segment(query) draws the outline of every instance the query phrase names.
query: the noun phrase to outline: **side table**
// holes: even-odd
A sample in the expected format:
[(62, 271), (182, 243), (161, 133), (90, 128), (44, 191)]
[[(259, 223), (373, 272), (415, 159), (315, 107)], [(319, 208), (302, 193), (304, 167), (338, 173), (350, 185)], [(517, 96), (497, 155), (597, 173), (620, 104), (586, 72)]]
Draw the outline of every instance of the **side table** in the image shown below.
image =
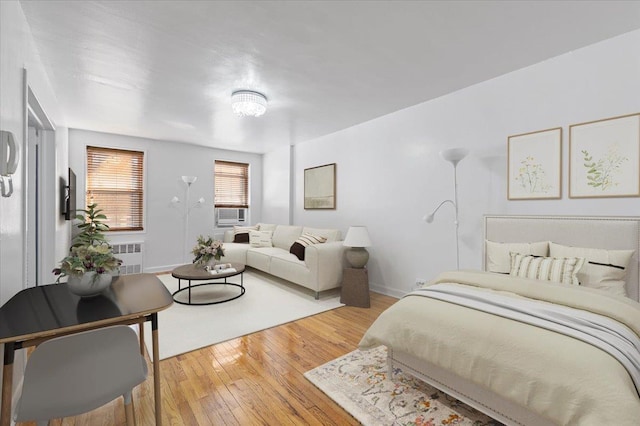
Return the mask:
[(370, 306), (370, 300), (368, 276), (368, 270), (365, 268), (345, 268), (343, 271), (343, 277), (340, 302), (350, 306), (369, 308)]

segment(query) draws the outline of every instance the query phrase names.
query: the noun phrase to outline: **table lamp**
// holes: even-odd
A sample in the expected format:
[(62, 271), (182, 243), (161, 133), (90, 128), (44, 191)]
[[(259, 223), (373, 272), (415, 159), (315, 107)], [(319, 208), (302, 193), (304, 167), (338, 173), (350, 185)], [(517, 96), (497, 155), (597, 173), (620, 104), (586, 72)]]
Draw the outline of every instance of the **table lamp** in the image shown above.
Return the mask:
[(372, 245), (366, 226), (351, 226), (348, 230), (347, 234), (343, 243), (344, 246), (351, 247), (346, 252), (346, 258), (352, 267), (360, 269), (364, 268), (367, 263), (369, 258), (369, 254), (365, 248)]

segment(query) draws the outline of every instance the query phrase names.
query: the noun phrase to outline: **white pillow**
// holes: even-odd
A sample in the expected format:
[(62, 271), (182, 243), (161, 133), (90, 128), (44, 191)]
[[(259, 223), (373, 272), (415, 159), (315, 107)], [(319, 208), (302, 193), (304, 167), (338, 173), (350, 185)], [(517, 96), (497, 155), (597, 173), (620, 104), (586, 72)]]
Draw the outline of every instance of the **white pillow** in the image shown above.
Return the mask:
[(511, 260), (510, 253), (512, 252), (527, 255), (544, 256), (548, 255), (548, 241), (528, 243), (503, 243), (486, 240), (486, 271), (506, 274), (510, 273), (511, 265)]
[(272, 247), (272, 237), (273, 231), (257, 231), (253, 230), (249, 232), (249, 242), (251, 247)]
[[(584, 265), (578, 273), (578, 277), (580, 284), (586, 287), (598, 288), (605, 287), (612, 287), (607, 285), (607, 281), (625, 281), (628, 266), (635, 250), (611, 250), (590, 248), (574, 247), (562, 245), (550, 242), (550, 255), (554, 257), (583, 257), (587, 260)], [(615, 282), (611, 285), (615, 287)]]
[(585, 262), (585, 259), (580, 257), (568, 258), (539, 257), (535, 256), (512, 253), (510, 275), (524, 278), (528, 278), (555, 282), (567, 284), (579, 285), (577, 273)]
[(604, 291), (610, 294), (627, 297), (626, 289), (624, 281), (611, 280), (607, 280), (600, 283), (594, 284), (590, 284), (588, 287)]

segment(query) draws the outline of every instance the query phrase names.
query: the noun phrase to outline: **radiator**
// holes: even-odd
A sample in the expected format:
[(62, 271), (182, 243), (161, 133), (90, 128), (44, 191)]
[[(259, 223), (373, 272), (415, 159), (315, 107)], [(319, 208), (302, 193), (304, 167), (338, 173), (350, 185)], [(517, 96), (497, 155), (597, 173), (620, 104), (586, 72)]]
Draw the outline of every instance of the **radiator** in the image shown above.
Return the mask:
[(112, 245), (114, 255), (123, 261), (120, 267), (120, 275), (143, 273), (144, 242), (127, 242), (125, 243), (118, 243)]

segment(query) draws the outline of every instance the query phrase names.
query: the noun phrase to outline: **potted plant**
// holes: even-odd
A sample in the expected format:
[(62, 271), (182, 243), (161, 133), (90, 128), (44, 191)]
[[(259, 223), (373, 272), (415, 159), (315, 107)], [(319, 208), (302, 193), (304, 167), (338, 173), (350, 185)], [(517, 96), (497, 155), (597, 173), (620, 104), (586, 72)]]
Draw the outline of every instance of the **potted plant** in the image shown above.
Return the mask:
[(205, 239), (201, 234), (197, 240), (196, 246), (192, 249), (192, 253), (195, 257), (194, 258), (193, 263), (199, 265), (208, 265), (212, 260), (219, 261), (224, 254), (223, 243), (218, 240), (214, 240), (211, 236)]
[(102, 221), (107, 218), (95, 203), (88, 206), (86, 210), (79, 210), (85, 213), (76, 215), (76, 219), (83, 222), (77, 227), (81, 230), (73, 239), (69, 254), (60, 263), (60, 267), (53, 270), (54, 274), (59, 275), (58, 279), (68, 275), (67, 283), (71, 292), (81, 296), (87, 297), (99, 294), (111, 284), (113, 274), (119, 267), (122, 261), (113, 255), (112, 249), (104, 234), (110, 227)]

